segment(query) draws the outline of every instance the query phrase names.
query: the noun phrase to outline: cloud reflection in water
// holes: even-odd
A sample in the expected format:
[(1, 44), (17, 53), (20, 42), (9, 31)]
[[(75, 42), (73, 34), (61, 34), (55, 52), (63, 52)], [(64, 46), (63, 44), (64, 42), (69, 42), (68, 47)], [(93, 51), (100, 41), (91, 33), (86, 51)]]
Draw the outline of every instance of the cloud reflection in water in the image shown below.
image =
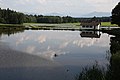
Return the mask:
[(75, 31), (77, 32), (66, 31), (62, 32), (64, 31), (25, 31), (24, 33), (17, 35), (13, 35), (7, 39), (4, 39), (8, 42), (12, 43), (12, 45), (11, 45), (15, 50), (24, 51), (30, 54), (37, 55), (45, 58), (51, 60), (56, 56), (54, 55), (59, 55), (68, 54), (70, 53), (69, 49), (70, 50), (74, 51), (76, 49), (74, 48), (70, 48), (74, 45), (76, 47), (80, 47), (81, 50), (84, 47), (89, 47), (93, 46), (102, 47), (108, 47), (109, 41), (108, 43), (109, 39), (110, 38), (106, 38), (106, 35), (100, 36), (102, 37), (98, 39), (94, 38), (93, 39), (89, 38), (81, 38), (79, 35), (80, 32)]

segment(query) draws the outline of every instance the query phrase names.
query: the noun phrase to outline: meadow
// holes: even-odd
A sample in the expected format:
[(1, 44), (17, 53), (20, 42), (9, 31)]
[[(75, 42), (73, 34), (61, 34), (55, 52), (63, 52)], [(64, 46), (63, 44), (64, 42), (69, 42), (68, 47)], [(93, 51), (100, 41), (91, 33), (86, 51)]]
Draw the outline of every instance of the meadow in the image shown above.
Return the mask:
[[(32, 28), (45, 28), (54, 29), (52, 28), (57, 29), (80, 29), (80, 23), (66, 23), (56, 24), (42, 23), (24, 23), (22, 24), (0, 24), (0, 27), (7, 27), (5, 28), (10, 27), (19, 27)], [(109, 22), (101, 22), (101, 26), (104, 27), (117, 27), (117, 25), (116, 24), (112, 24)]]
[[(68, 23), (54, 24), (40, 23), (24, 23), (23, 25), (27, 26), (25, 27), (38, 28), (64, 28), (69, 29), (67, 28), (79, 29), (80, 27), (80, 23)], [(101, 22), (101, 26), (104, 27), (117, 27), (117, 25), (113, 24), (112, 24), (109, 22)]]
[(101, 26), (108, 27), (117, 27), (117, 25), (115, 24), (111, 24), (111, 22), (101, 22)]

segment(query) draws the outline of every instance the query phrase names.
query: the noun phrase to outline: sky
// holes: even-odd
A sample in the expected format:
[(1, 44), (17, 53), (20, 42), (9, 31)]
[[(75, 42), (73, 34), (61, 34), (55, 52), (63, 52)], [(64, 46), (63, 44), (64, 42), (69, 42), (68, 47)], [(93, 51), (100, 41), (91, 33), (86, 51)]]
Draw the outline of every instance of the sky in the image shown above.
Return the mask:
[(95, 11), (100, 12), (111, 12), (112, 10), (115, 6), (116, 5), (118, 4), (119, 0), (0, 0), (0, 7), (3, 8), (9, 8), (13, 10), (19, 11), (20, 12), (33, 13), (45, 15), (45, 14), (56, 13), (72, 16), (79, 16), (87, 14)]

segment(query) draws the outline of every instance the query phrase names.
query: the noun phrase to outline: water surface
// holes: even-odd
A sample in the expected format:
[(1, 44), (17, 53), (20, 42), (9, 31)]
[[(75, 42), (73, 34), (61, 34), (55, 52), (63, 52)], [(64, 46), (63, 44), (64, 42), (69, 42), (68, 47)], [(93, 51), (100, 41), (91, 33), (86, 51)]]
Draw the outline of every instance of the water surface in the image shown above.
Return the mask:
[(72, 31), (56, 31), (34, 30), (25, 30), (25, 31), (9, 35), (4, 33), (1, 33), (0, 42), (0, 79), (5, 80), (74, 80), (75, 76), (75, 75), (79, 73), (83, 67), (92, 65), (96, 62), (100, 65), (104, 66), (109, 63), (106, 57), (107, 53), (105, 53), (109, 50), (110, 46), (109, 44), (110, 42), (110, 35), (101, 33), (102, 32), (96, 32), (92, 31), (92, 32)]

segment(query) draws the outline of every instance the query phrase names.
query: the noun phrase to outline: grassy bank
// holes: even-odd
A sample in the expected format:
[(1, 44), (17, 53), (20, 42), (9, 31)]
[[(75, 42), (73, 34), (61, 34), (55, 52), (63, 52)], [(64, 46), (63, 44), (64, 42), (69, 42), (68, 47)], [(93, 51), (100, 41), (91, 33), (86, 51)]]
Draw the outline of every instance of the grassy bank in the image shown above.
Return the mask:
[[(68, 23), (54, 24), (40, 23), (26, 23), (22, 24), (0, 24), (0, 27), (7, 27), (5, 28), (10, 27), (20, 27), (33, 28), (43, 28), (56, 29), (79, 29), (80, 27), (80, 23)], [(114, 25), (109, 22), (101, 22), (101, 26), (107, 27), (111, 26), (112, 27), (116, 26), (114, 27), (118, 26), (114, 24)]]
[(22, 24), (0, 24), (0, 28), (6, 28), (11, 27), (9, 28), (14, 27), (24, 27), (24, 25)]
[[(58, 24), (54, 24), (40, 23), (24, 23), (24, 25), (26, 25), (30, 26), (28, 25), (32, 26), (43, 27), (47, 26), (48, 27), (58, 27), (63, 28), (61, 27), (72, 28), (79, 28), (80, 27), (80, 23), (64, 23)], [(108, 27), (113, 27), (116, 26), (114, 27), (118, 26), (115, 24), (111, 24), (111, 22), (101, 22), (101, 26)]]
[(0, 26), (25, 26), (22, 24), (0, 24)]
[(80, 27), (80, 23), (64, 23), (58, 24), (54, 24), (40, 23), (24, 23), (23, 25), (27, 26), (28, 28), (28, 26), (36, 28), (36, 27), (40, 28), (41, 27), (49, 27), (54, 28), (52, 27), (57, 28), (79, 28)]

